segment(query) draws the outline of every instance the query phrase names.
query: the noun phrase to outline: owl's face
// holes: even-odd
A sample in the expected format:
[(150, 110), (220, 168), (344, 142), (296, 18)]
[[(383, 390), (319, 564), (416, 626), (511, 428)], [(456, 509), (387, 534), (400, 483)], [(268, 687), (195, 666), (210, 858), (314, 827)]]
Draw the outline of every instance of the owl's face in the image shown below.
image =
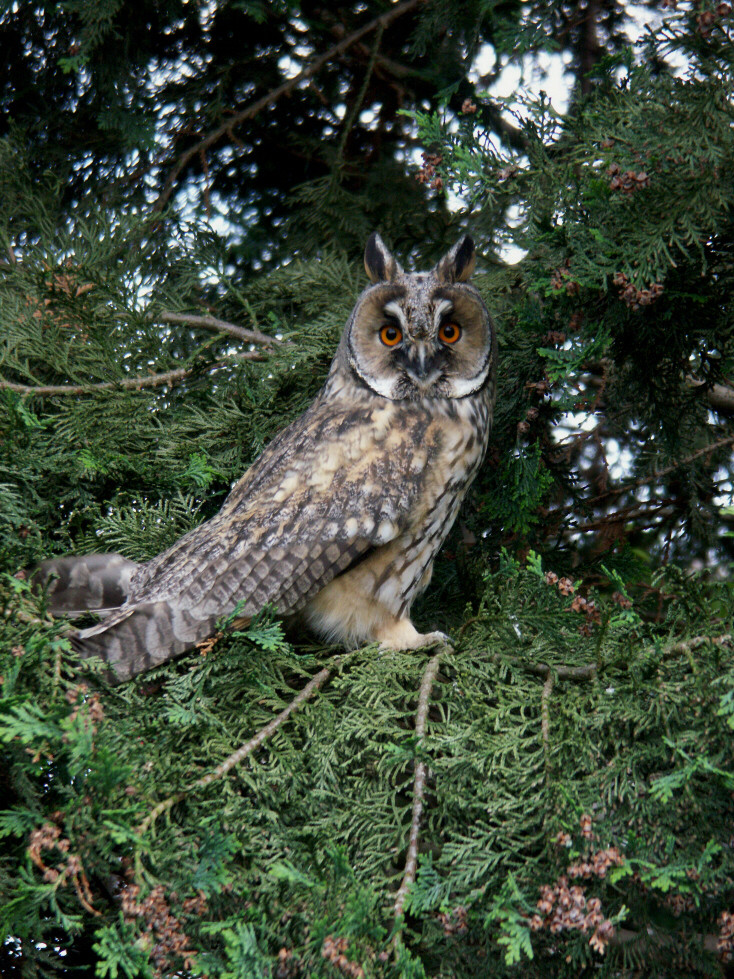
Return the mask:
[(428, 398), (463, 398), (478, 392), (490, 381), (494, 372), (493, 331), (488, 312), (477, 290), (466, 282), (474, 267), (474, 246), (471, 238), (465, 235), (429, 273), (404, 273), (377, 234), (372, 234), (365, 251), (365, 265), (372, 284), (361, 296), (346, 328), (342, 346), (350, 369), (374, 393), (394, 401)]

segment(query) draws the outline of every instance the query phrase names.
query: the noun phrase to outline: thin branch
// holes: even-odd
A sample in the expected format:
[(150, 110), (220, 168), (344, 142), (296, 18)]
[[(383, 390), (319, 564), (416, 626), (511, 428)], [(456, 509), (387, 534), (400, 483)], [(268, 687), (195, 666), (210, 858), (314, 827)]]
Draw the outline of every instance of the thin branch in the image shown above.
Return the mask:
[[(544, 679), (546, 685), (551, 676), (560, 681), (584, 682), (595, 679), (599, 671), (596, 664), (590, 663), (575, 667), (561, 665), (552, 669), (547, 663), (521, 663), (521, 668), (527, 672)], [(715, 645), (734, 645), (734, 636), (728, 633), (717, 636), (696, 636), (686, 640), (680, 640), (666, 645), (661, 652), (665, 655), (687, 654), (705, 643), (709, 642)], [(491, 656), (491, 661), (499, 663), (507, 662), (500, 656)]]
[(324, 65), (341, 55), (350, 47), (379, 26), (386, 28), (395, 20), (418, 6), (423, 0), (404, 0), (340, 41), (314, 60), (302, 71), (231, 117), (225, 122), (179, 156), (171, 170), (159, 195), (153, 205), (153, 213), (159, 212), (164, 208), (174, 189), (177, 180), (183, 170), (194, 157), (207, 150), (236, 127), (296, 88), (299, 84), (317, 74)]
[(342, 657), (336, 656), (330, 666), (319, 671), (288, 705), (272, 720), (210, 772), (191, 783), (183, 789), (167, 798), (154, 807), (138, 828), (138, 835), (143, 836), (159, 816), (192, 793), (205, 787), (224, 776), (232, 769), (255, 751), (281, 727), (294, 711), (298, 710), (323, 686), (340, 663)]
[(258, 330), (247, 329), (209, 315), (201, 315), (167, 312), (167, 311), (152, 317), (166, 323), (189, 325), (228, 334), (248, 342), (266, 345), (281, 345), (287, 342), (265, 334)]
[[(417, 866), (418, 844), (427, 770), (426, 763), (419, 759), (415, 766), (411, 828), (403, 878), (395, 898), (394, 913), (396, 920), (401, 917), (409, 888), (415, 881)], [(424, 738), (431, 693), (438, 669), (440, 658), (443, 654), (443, 649), (432, 657), (425, 669), (420, 687), (415, 729), (418, 742)]]
[[(667, 498), (662, 500), (653, 499), (641, 504), (633, 504), (615, 511), (607, 513), (594, 520), (581, 524), (569, 524), (567, 528), (569, 533), (583, 533), (610, 527), (615, 524), (624, 524), (631, 521), (638, 521), (642, 518), (660, 518), (673, 515), (669, 513), (665, 514), (660, 511), (675, 508), (675, 498)], [(641, 526), (654, 526), (649, 523)]]
[(584, 682), (595, 678), (597, 674), (597, 668), (596, 664), (586, 664), (578, 667), (560, 666), (553, 669), (547, 664), (543, 663), (523, 663), (522, 667), (525, 671), (542, 678), (547, 682), (552, 672), (558, 680), (563, 681), (567, 680), (578, 682)]
[(646, 476), (610, 489), (599, 495), (547, 511), (547, 517), (557, 516), (575, 509), (581, 505), (589, 506), (604, 501), (611, 497), (618, 496), (652, 482), (676, 471), (685, 465), (720, 448), (729, 445), (734, 445), (734, 436), (727, 436), (700, 449), (688, 456), (660, 470), (656, 469)]
[(665, 648), (665, 652), (678, 653), (687, 653), (692, 651), (707, 642), (717, 645), (732, 645), (733, 639), (732, 634), (728, 633), (713, 637), (705, 636), (697, 636), (687, 640), (679, 641)]
[[(106, 390), (128, 389), (139, 390), (177, 382), (191, 375), (200, 369), (200, 365), (176, 369), (168, 372), (140, 377), (126, 378), (108, 382), (103, 382), (84, 385), (46, 385), (32, 386), (0, 380), (0, 390), (8, 390), (25, 395), (41, 396), (76, 395)], [(220, 360), (207, 365), (202, 369), (210, 371), (231, 365), (242, 360), (261, 360), (263, 355), (254, 351), (249, 351), (231, 358)]]
[(324, 685), (340, 662), (341, 658), (337, 656), (329, 667), (325, 667), (317, 673), (290, 703), (270, 722), (248, 741), (233, 753), (211, 772), (199, 779), (190, 786), (188, 791), (201, 789), (227, 774), (230, 770), (251, 754), (273, 735), (278, 728), (282, 726), (291, 714), (296, 711)]

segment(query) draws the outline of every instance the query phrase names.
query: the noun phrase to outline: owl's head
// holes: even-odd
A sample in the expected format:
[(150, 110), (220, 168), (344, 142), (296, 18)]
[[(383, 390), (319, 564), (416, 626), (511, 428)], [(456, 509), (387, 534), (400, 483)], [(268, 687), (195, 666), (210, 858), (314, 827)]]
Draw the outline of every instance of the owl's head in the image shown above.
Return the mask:
[(405, 273), (376, 232), (366, 242), (365, 267), (372, 284), (361, 295), (346, 327), (339, 358), (374, 393), (394, 401), (426, 398), (463, 398), (478, 393), (494, 380), (495, 343), (492, 324), (486, 307), (476, 289), (467, 283), (475, 264), (474, 244), (470, 236), (464, 235), (430, 272)]

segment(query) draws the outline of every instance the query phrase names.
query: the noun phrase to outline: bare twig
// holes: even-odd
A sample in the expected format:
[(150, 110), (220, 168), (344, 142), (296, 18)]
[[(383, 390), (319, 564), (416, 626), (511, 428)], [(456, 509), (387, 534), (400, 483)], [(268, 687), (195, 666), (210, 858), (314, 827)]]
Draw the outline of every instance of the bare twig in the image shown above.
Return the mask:
[(260, 111), (270, 105), (319, 72), (324, 65), (341, 55), (349, 48), (378, 27), (387, 28), (393, 21), (417, 7), (423, 0), (404, 0), (340, 41), (314, 60), (302, 71), (232, 116), (225, 122), (179, 156), (169, 173), (164, 185), (153, 206), (153, 213), (159, 212), (164, 208), (172, 193), (179, 175), (193, 158), (205, 152), (225, 135), (230, 134), (235, 127), (252, 118)]
[(707, 642), (717, 645), (732, 645), (733, 639), (732, 634), (727, 633), (715, 637), (703, 636), (697, 636), (687, 640), (679, 641), (665, 648), (665, 652), (676, 653), (687, 653), (692, 651)]
[[(552, 669), (547, 663), (521, 663), (521, 668), (525, 671), (541, 678), (547, 683), (550, 676), (560, 681), (584, 682), (595, 679), (599, 671), (596, 664), (590, 663), (575, 667), (561, 665)], [(717, 645), (734, 645), (734, 636), (729, 633), (716, 636), (698, 636), (685, 640), (680, 640), (666, 645), (663, 649), (664, 655), (686, 654), (707, 642)], [(505, 661), (501, 656), (491, 656), (492, 661), (499, 663)]]
[(276, 345), (281, 345), (285, 342), (256, 330), (244, 328), (220, 319), (210, 315), (199, 315), (183, 313), (164, 312), (152, 317), (166, 323), (188, 325), (229, 334), (245, 341), (269, 346)]
[[(427, 769), (426, 763), (419, 759), (415, 765), (411, 827), (409, 837), (409, 842), (403, 878), (394, 900), (394, 913), (396, 920), (401, 917), (409, 888), (415, 881), (417, 866), (418, 845)], [(419, 742), (424, 737), (431, 693), (438, 669), (439, 661), (444, 650), (440, 650), (428, 663), (424, 672), (419, 692), (415, 731)]]
[(39, 396), (76, 395), (116, 389), (138, 390), (177, 382), (191, 375), (200, 368), (207, 372), (234, 364), (242, 360), (261, 360), (263, 355), (254, 351), (249, 351), (231, 358), (223, 359), (207, 365), (176, 369), (168, 372), (140, 377), (125, 378), (113, 381), (81, 385), (44, 385), (32, 386), (0, 380), (0, 390), (8, 390), (25, 395)]
[(644, 517), (649, 520), (658, 517), (671, 515), (660, 512), (674, 507), (676, 502), (673, 497), (661, 500), (653, 499), (640, 504), (635, 503), (612, 512), (607, 513), (594, 520), (581, 524), (570, 524), (567, 529), (573, 533), (582, 533), (603, 528), (607, 528), (614, 524), (622, 524), (632, 521), (637, 521)]

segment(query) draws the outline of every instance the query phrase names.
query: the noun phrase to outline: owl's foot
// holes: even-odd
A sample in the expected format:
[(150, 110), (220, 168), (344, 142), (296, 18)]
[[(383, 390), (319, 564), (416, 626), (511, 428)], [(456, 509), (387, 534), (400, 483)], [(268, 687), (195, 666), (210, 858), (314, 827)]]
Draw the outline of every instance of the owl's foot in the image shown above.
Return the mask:
[(413, 650), (430, 647), (444, 647), (448, 649), (453, 649), (451, 641), (444, 633), (437, 631), (426, 634), (419, 633), (408, 619), (397, 619), (392, 622), (383, 624), (377, 632), (376, 638), (379, 642), (381, 650)]
[(420, 647), (429, 647), (444, 648), (450, 651), (454, 649), (452, 641), (449, 636), (439, 631), (435, 631), (427, 634), (424, 634), (420, 637), (422, 641)]

